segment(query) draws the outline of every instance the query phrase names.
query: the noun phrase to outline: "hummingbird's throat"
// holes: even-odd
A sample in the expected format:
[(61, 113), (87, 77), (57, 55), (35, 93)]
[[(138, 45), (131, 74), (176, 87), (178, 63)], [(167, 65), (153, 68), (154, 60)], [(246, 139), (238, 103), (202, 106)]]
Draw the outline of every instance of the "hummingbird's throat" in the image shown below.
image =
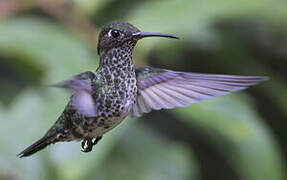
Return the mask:
[(107, 66), (112, 67), (116, 69), (123, 68), (128, 68), (129, 66), (133, 66), (132, 57), (133, 48), (135, 47), (136, 43), (137, 42), (131, 41), (126, 41), (125, 43), (120, 46), (115, 47), (108, 50), (101, 54), (100, 63), (100, 68), (105, 68), (102, 66)]
[(100, 61), (99, 71), (101, 75), (102, 79), (104, 83), (105, 84), (113, 88), (117, 88), (120, 86), (129, 86), (131, 79), (135, 79), (135, 71), (132, 58), (132, 50), (134, 45), (130, 44), (127, 45), (122, 47), (114, 48), (105, 53), (101, 58)]
[(111, 121), (114, 117), (116, 119), (127, 114), (134, 103), (135, 103), (137, 91), (136, 81), (135, 68), (133, 64), (131, 50), (124, 49), (118, 48), (113, 48), (112, 50), (108, 51), (105, 55), (101, 57), (101, 63), (98, 70), (99, 76), (98, 76), (101, 85), (95, 99), (102, 103), (96, 108), (101, 112), (105, 112), (105, 117), (110, 117)]

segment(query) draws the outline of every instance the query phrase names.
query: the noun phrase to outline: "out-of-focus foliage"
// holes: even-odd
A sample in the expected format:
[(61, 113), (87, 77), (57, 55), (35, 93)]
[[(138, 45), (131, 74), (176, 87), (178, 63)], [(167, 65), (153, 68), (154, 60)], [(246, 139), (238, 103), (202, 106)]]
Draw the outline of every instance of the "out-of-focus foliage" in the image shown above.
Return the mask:
[[(286, 71), (287, 51), (287, 2), (266, 0), (216, 0), (212, 1), (192, 0), (143, 0), (139, 1), (127, 0), (72, 0), (34, 0), (30, 1), (2, 0), (0, 4), (0, 120), (0, 179), (117, 179), (203, 179), (286, 180), (287, 134), (286, 130), (287, 106), (287, 75)], [(47, 85), (64, 80), (78, 73), (89, 70), (94, 71), (97, 67), (99, 58), (96, 51), (96, 36), (101, 26), (109, 21), (118, 19), (128, 21), (145, 31), (153, 31), (173, 33), (181, 37), (180, 41), (156, 38), (141, 41), (135, 49), (134, 58), (136, 64), (186, 71), (251, 75), (270, 75), (270, 80), (248, 90), (208, 101), (182, 109), (154, 112), (139, 119), (127, 119), (118, 127), (106, 135), (90, 154), (80, 152), (80, 142), (61, 143), (55, 144), (28, 158), (20, 159), (16, 158), (16, 154), (41, 137), (59, 116), (69, 98), (69, 92), (48, 88)]]

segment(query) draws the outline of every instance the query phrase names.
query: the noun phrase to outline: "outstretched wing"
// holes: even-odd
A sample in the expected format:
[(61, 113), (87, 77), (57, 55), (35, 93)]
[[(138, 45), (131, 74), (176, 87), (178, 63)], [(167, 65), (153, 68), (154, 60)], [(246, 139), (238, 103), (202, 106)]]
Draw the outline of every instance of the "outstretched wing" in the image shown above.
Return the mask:
[(74, 91), (74, 93), (71, 97), (70, 105), (79, 113), (86, 117), (93, 117), (97, 115), (95, 102), (92, 96), (93, 90), (91, 81), (95, 78), (95, 74), (93, 72), (87, 71), (72, 77), (72, 78), (68, 80), (51, 86), (52, 87), (62, 88), (69, 89)]
[(87, 71), (74, 76), (68, 80), (55, 84), (51, 85), (51, 87), (61, 88), (68, 89), (75, 91), (83, 90), (90, 91), (88, 92), (92, 91), (91, 82), (95, 77), (95, 75), (93, 72), (89, 71)]
[(245, 89), (249, 86), (255, 85), (259, 82), (267, 79), (267, 77), (257, 76), (246, 76), (228, 75), (206, 74), (194, 73), (180, 72), (162, 69), (147, 67), (136, 67), (136, 71), (138, 91), (137, 101), (133, 107), (131, 114), (137, 117), (141, 116), (143, 113), (147, 113), (154, 109), (154, 110), (165, 109), (169, 109), (177, 107), (185, 107), (191, 104), (199, 103), (203, 100), (212, 98), (216, 96), (228, 94), (231, 92)]

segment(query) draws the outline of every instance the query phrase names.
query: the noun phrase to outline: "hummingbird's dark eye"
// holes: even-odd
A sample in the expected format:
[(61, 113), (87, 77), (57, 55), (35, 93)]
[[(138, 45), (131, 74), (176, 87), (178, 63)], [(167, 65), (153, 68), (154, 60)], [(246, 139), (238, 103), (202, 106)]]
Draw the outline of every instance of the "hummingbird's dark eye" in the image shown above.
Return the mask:
[(110, 34), (113, 38), (118, 38), (120, 36), (120, 32), (117, 30), (112, 30), (111, 29)]

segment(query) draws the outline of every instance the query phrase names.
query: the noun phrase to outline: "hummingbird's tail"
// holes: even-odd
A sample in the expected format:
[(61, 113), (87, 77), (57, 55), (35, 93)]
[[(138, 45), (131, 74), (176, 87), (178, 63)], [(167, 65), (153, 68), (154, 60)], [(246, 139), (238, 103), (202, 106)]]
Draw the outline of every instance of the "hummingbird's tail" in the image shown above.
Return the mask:
[(20, 158), (29, 156), (43, 149), (47, 146), (53, 143), (58, 142), (57, 137), (57, 133), (55, 133), (55, 134), (47, 136), (42, 137), (41, 139), (37, 141), (33, 144), (17, 155), (17, 157), (19, 157)]

